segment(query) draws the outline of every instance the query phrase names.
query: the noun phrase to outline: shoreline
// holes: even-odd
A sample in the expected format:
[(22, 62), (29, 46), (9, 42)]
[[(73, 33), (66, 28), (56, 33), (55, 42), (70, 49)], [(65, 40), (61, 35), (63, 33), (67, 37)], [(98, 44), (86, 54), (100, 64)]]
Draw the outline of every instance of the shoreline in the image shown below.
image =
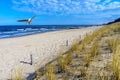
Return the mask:
[[(6, 34), (5, 36), (3, 31), (2, 38), (0, 35), (0, 39), (14, 38), (26, 36), (39, 34), (51, 32), (58, 31), (69, 30), (74, 29), (78, 29), (90, 27), (94, 27), (92, 26), (83, 26), (79, 27), (75, 27), (71, 28), (73, 27), (68, 28), (58, 29), (54, 30), (42, 31), (41, 30), (35, 31), (31, 31), (29, 34), (29, 31), (27, 31), (23, 33), (20, 32), (16, 33), (12, 33), (11, 35), (11, 33), (7, 35)], [(9, 32), (5, 32), (5, 33), (12, 32), (16, 32), (14, 31), (7, 31)], [(97, 26), (96, 25), (96, 27), (97, 27)], [(33, 29), (34, 29), (34, 28), (33, 27)], [(16, 36), (16, 34), (17, 34), (17, 35)]]
[[(0, 39), (0, 45), (1, 43), (0, 50), (0, 80), (3, 79), (5, 80), (9, 78), (13, 75), (14, 75), (14, 69), (18, 70), (22, 70), (19, 68), (23, 68), (23, 77), (25, 77), (25, 78), (30, 75), (29, 74), (34, 72), (36, 67), (40, 67), (39, 68), (47, 63), (56, 57), (57, 57), (58, 54), (60, 49), (65, 45), (67, 40), (68, 40), (70, 46), (72, 42), (72, 41), (77, 38), (82, 37), (87, 33), (91, 32), (97, 29), (101, 28), (101, 26), (89, 27), (77, 29), (73, 29), (63, 30), (58, 31), (48, 32), (37, 34), (30, 35), (26, 36), (11, 38), (4, 39)], [(31, 59), (30, 61), (31, 54), (33, 59), (33, 63), (34, 64), (30, 65)]]

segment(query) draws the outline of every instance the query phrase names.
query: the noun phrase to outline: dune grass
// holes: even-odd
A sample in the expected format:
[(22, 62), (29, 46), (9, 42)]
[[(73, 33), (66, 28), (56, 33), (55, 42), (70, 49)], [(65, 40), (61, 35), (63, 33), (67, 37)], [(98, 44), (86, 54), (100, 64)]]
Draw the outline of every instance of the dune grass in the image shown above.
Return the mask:
[(115, 80), (120, 80), (120, 68), (119, 57), (120, 49), (119, 51), (120, 47), (120, 46), (118, 47), (117, 47), (116, 51), (114, 51), (111, 63), (111, 66), (110, 66), (112, 70), (112, 78)]
[(108, 40), (108, 46), (111, 51), (112, 52), (116, 51), (117, 47), (118, 46), (120, 42), (119, 43), (120, 39), (118, 38), (115, 38)]
[(64, 61), (63, 55), (59, 55), (58, 58), (58, 64), (60, 68), (61, 71), (64, 72), (66, 71), (66, 66), (67, 66)]
[(52, 65), (46, 65), (45, 68), (45, 74), (47, 78), (47, 80), (55, 80), (54, 70), (54, 66)]
[(39, 70), (39, 69), (38, 67), (35, 71), (34, 79), (35, 78), (37, 78), (38, 79), (42, 76)]
[(90, 54), (85, 54), (84, 56), (85, 66), (88, 67), (90, 63), (90, 58), (91, 60)]
[(59, 55), (58, 60), (58, 65), (59, 65), (62, 72), (65, 72), (67, 70), (67, 66), (72, 62), (72, 53), (71, 52), (67, 52), (67, 54), (65, 55)]
[[(89, 65), (91, 61), (90, 59), (93, 57), (96, 57), (96, 55), (100, 54), (99, 43), (100, 40), (104, 37), (108, 37), (114, 35), (113, 31), (117, 32), (118, 30), (119, 32), (120, 28), (115, 24), (113, 24), (109, 26), (108, 25), (99, 29), (100, 30), (97, 30), (90, 34), (88, 35), (87, 33), (86, 35), (81, 42), (81, 44), (79, 44), (77, 43), (79, 42), (75, 42), (78, 44), (74, 44), (75, 45), (71, 47), (74, 47), (72, 48), (72, 52), (74, 52), (74, 51), (78, 53), (76, 55), (78, 56), (80, 52), (84, 52), (83, 53), (87, 50), (87, 46), (91, 44), (92, 45), (90, 50), (91, 51), (87, 53), (89, 54), (85, 54), (84, 57), (85, 66), (88, 67), (89, 67)], [(111, 70), (113, 71), (113, 76), (115, 77), (114, 79), (118, 80), (119, 75), (120, 77), (119, 73), (118, 64), (117, 67), (112, 67), (116, 69)], [(109, 46), (112, 46), (111, 50), (112, 48), (115, 52), (116, 50), (116, 46), (118, 45), (118, 41), (120, 40), (116, 39), (114, 40), (111, 42), (110, 41), (110, 45), (112, 43), (113, 44)], [(106, 73), (106, 77), (104, 72), (103, 71), (103, 76), (99, 76), (100, 79), (105, 80), (111, 79), (111, 75), (107, 75)], [(83, 74), (85, 74), (85, 70), (84, 69), (80, 69)], [(113, 59), (112, 65), (114, 65), (116, 61)]]
[(23, 68), (22, 68), (18, 70), (16, 69), (15, 68), (14, 73), (11, 77), (10, 80), (22, 80), (23, 76)]
[(98, 42), (96, 41), (95, 41), (92, 46), (92, 48), (91, 46), (90, 56), (93, 57), (99, 54)]
[[(57, 66), (53, 66), (50, 64), (45, 66), (45, 72), (44, 72), (47, 79), (48, 80), (55, 80), (55, 77), (57, 80), (57, 75), (62, 75), (66, 74), (68, 80), (69, 76), (71, 80), (71, 77), (75, 79), (74, 80), (82, 79), (84, 80), (88, 79), (86, 80), (120, 80), (120, 46), (120, 38), (115, 38), (111, 36), (120, 35), (120, 22), (109, 25), (105, 25), (105, 26), (100, 28), (100, 29), (94, 31), (93, 33), (87, 34), (85, 36), (82, 40), (80, 44), (80, 39), (76, 39), (70, 47), (66, 52), (60, 54), (57, 59), (55, 65), (59, 65)], [(98, 56), (103, 55), (105, 55), (109, 53), (110, 55), (109, 51), (108, 51), (101, 53), (99, 52), (105, 47), (101, 47), (100, 45), (100, 41), (104, 38), (108, 38), (110, 37), (107, 48), (110, 50), (111, 50), (112, 58), (110, 60), (110, 65), (111, 66), (107, 67), (105, 65), (102, 67), (100, 67), (100, 63), (97, 67), (95, 65), (91, 65), (92, 62), (95, 63), (94, 58), (99, 58), (101, 59), (97, 61), (101, 61), (101, 65), (104, 61), (105, 60), (101, 60), (102, 58)], [(60, 69), (60, 71), (59, 73), (55, 73), (55, 71), (57, 72), (55, 67), (59, 67), (56, 69)], [(69, 66), (71, 73), (68, 73), (67, 69)], [(80, 73), (76, 75), (75, 73), (74, 75), (75, 70)], [(39, 70), (37, 70), (36, 73), (39, 77)], [(75, 52), (76, 57), (73, 57), (73, 56)], [(97, 70), (97, 69), (100, 69), (98, 73)], [(84, 63), (86, 65), (81, 65)], [(18, 80), (22, 79), (20, 78), (20, 76)], [(61, 80), (63, 79), (61, 76)], [(102, 59), (107, 59), (105, 58), (104, 58)], [(110, 70), (107, 69), (110, 68)], [(77, 76), (77, 78), (74, 77)], [(100, 70), (102, 69), (103, 71)]]

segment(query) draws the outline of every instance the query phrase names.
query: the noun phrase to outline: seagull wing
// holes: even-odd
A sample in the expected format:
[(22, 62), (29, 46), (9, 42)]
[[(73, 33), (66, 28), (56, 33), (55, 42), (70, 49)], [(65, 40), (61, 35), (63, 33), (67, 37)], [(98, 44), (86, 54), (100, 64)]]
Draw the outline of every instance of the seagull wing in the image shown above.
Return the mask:
[(24, 20), (16, 20), (19, 22), (27, 22), (29, 20), (26, 19)]
[(37, 16), (34, 16), (30, 19), (32, 19)]

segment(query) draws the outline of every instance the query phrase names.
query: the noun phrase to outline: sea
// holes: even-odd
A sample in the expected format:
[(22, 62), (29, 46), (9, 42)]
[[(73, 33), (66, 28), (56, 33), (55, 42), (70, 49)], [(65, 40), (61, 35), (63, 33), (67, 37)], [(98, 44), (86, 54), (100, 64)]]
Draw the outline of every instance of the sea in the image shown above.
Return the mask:
[(29, 35), (35, 34), (48, 32), (55, 31), (63, 30), (68, 29), (76, 29), (90, 26), (92, 25), (1, 25), (0, 28), (0, 39), (7, 38), (19, 37)]

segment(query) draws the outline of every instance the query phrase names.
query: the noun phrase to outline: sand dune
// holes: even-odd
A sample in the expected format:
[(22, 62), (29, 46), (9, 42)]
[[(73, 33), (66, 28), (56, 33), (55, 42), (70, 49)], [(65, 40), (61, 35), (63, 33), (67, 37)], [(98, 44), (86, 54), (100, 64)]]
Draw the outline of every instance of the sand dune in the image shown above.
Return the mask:
[[(36, 67), (41, 66), (42, 66), (49, 61), (56, 57), (61, 49), (66, 48), (67, 50), (67, 47), (65, 47), (67, 39), (68, 41), (68, 45), (70, 46), (72, 41), (77, 38), (83, 37), (85, 34), (93, 31), (101, 27), (86, 27), (88, 28), (77, 29), (73, 29), (58, 31), (50, 32), (39, 34), (31, 35), (22, 37), (12, 38), (4, 39), (0, 39), (0, 80), (5, 80), (9, 78), (13, 75), (15, 70), (20, 71), (22, 70), (24, 78), (25, 76), (26, 78), (29, 74), (34, 72)], [(31, 64), (31, 56), (32, 54), (33, 63), (31, 66), (30, 62)]]

